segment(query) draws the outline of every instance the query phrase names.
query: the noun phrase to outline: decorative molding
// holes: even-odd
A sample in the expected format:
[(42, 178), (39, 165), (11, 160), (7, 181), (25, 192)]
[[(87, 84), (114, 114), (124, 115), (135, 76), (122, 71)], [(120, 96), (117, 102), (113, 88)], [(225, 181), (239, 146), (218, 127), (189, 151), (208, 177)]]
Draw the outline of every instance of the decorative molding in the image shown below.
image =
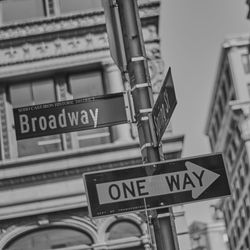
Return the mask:
[[(69, 31), (66, 36), (62, 34), (57, 36), (52, 39), (48, 39), (45, 35), (44, 40), (43, 40), (33, 43), (28, 39), (30, 38), (25, 39), (24, 43), (14, 47), (13, 46), (0, 49), (0, 67), (18, 64), (22, 63), (26, 63), (60, 57), (71, 56), (78, 54), (82, 54), (99, 51), (109, 50), (108, 37), (106, 32), (97, 33), (97, 31), (81, 35), (81, 32), (73, 32)], [(151, 43), (149, 50), (150, 57), (159, 58), (159, 48), (154, 48), (157, 43), (159, 47), (159, 41), (157, 32), (155, 26), (150, 25), (150, 26), (143, 28), (143, 33), (144, 39), (148, 45), (147, 46), (148, 48), (150, 43)]]
[(141, 164), (141, 160), (142, 159), (138, 158), (136, 159), (126, 160), (122, 161), (112, 162), (104, 164), (98, 164), (90, 166), (84, 167), (78, 167), (70, 169), (56, 171), (38, 174), (29, 175), (25, 176), (5, 179), (0, 180), (0, 190), (2, 190), (6, 188), (8, 189), (12, 186), (21, 186), (25, 184), (29, 183), (29, 185), (33, 183), (37, 184), (42, 182), (59, 178), (80, 176), (85, 172), (98, 170), (109, 169), (134, 165)]
[[(3, 26), (0, 29), (0, 40), (6, 41), (12, 39), (19, 39), (25, 37), (31, 36), (35, 36), (58, 32), (62, 32), (79, 29), (86, 28), (96, 27), (102, 25), (104, 26), (105, 22), (104, 11), (102, 10), (96, 10), (96, 11), (85, 13), (81, 12), (81, 13), (65, 15), (66, 16), (52, 17), (44, 18), (26, 22), (17, 23), (9, 25)], [(139, 14), (142, 19), (150, 18), (159, 16), (160, 12), (160, 1), (152, 1), (141, 5), (139, 9)]]
[(1, 137), (2, 141), (1, 145), (3, 145), (3, 150), (2, 148), (3, 156), (2, 154), (3, 159), (10, 159), (10, 146), (8, 128), (8, 121), (6, 109), (7, 109), (5, 90), (2, 86), (0, 89), (0, 110), (1, 132), (2, 136)]
[(162, 59), (161, 60), (160, 50), (160, 46), (159, 39), (155, 40), (151, 41), (153, 42), (147, 42), (146, 44), (146, 48), (148, 59), (148, 63), (151, 80), (151, 82), (153, 90), (153, 94), (158, 94), (160, 91), (162, 84), (163, 79), (164, 77), (163, 72), (164, 74), (164, 63)]
[[(54, 171), (52, 172), (46, 172), (39, 174), (35, 174), (23, 176), (19, 177), (7, 178), (0, 180), (0, 190), (3, 190), (7, 188), (16, 187), (25, 185), (30, 184), (28, 185), (43, 183), (44, 181), (53, 180), (61, 178), (67, 178), (71, 177), (82, 176), (82, 174), (87, 172), (90, 171), (94, 171), (106, 169), (111, 169), (124, 167), (129, 166), (137, 165), (142, 163), (141, 157), (137, 158), (128, 160), (112, 162), (102, 164), (98, 164), (85, 167), (76, 167), (71, 169)], [(173, 150), (170, 152), (164, 153), (164, 158), (167, 159), (171, 159), (180, 158), (181, 148), (179, 149)]]
[[(66, 56), (72, 56), (96, 52), (99, 51), (108, 51), (109, 49), (108, 39), (106, 31), (104, 12), (101, 10), (95, 12), (87, 13), (71, 14), (71, 15), (48, 18), (4, 26), (0, 27), (0, 68), (20, 64), (28, 64), (32, 67), (33, 62), (43, 61), (55, 58), (62, 58)], [(143, 35), (145, 41), (148, 42), (153, 41), (158, 39), (158, 33), (159, 1), (148, 1), (140, 5), (140, 15), (142, 19)]]
[(41, 42), (37, 43), (31, 43), (27, 42), (19, 46), (0, 49), (0, 67), (22, 63), (26, 63), (59, 57), (71, 56), (73, 55), (98, 51), (107, 50), (109, 48), (107, 35), (106, 33), (92, 34), (89, 33), (84, 36), (80, 37), (62, 38), (57, 38), (54, 40), (47, 41), (45, 40)]
[(94, 241), (98, 242), (97, 228), (96, 227), (95, 222), (82, 214), (78, 213), (78, 215), (73, 215), (76, 213), (73, 211), (67, 211), (66, 213), (62, 212), (58, 214), (48, 214), (35, 216), (31, 216), (23, 218), (20, 218), (4, 222), (2, 222), (2, 227), (0, 237), (0, 248), (3, 249), (6, 244), (15, 238), (23, 234), (31, 232), (35, 230), (41, 229), (47, 226), (55, 226), (64, 228), (66, 227), (80, 231), (90, 234)]
[(81, 14), (63, 16), (51, 18), (45, 18), (38, 20), (27, 22), (13, 24), (6, 26), (0, 27), (0, 40), (6, 41), (12, 39), (18, 39), (33, 36), (41, 35), (58, 32), (63, 32), (83, 28), (89, 28), (92, 26), (94, 27), (98, 25), (104, 25), (105, 23), (104, 15), (103, 11), (96, 11), (96, 12)]

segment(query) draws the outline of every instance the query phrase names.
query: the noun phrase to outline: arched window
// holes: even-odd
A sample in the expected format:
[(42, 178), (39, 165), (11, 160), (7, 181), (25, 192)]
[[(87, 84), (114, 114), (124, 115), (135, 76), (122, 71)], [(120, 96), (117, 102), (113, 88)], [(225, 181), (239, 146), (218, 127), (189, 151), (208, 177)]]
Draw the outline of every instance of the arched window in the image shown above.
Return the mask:
[(23, 234), (17, 238), (13, 240), (2, 249), (5, 250), (43, 250), (58, 249), (82, 245), (86, 247), (92, 245), (93, 241), (91, 237), (86, 233), (72, 228), (66, 227), (61, 227), (47, 227)]
[(133, 222), (124, 220), (125, 221), (120, 221), (116, 222), (113, 224), (108, 228), (106, 238), (107, 236), (107, 240), (112, 240), (124, 238), (129, 237), (139, 237), (143, 234), (142, 233), (139, 227), (134, 223)]
[(140, 237), (142, 236), (142, 232), (138, 225), (132, 221), (128, 220), (119, 220), (110, 225), (106, 232), (106, 238), (108, 245), (112, 249), (133, 250), (145, 250), (145, 246), (143, 245), (141, 240)]

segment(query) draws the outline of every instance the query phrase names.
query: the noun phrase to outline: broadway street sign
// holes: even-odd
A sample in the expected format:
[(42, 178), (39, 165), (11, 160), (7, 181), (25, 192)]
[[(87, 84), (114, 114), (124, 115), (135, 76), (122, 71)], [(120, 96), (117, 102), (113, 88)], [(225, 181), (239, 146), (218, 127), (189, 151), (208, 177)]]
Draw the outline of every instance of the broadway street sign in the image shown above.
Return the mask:
[(177, 102), (174, 88), (172, 76), (171, 72), (171, 68), (169, 68), (166, 77), (164, 81), (157, 99), (153, 108), (152, 115), (155, 125), (156, 132), (157, 138), (158, 143), (159, 143), (169, 123), (171, 117), (176, 106)]
[(91, 129), (114, 125), (128, 122), (124, 97), (124, 93), (116, 93), (103, 96), (97, 96), (53, 103), (49, 103), (25, 107), (16, 108), (13, 110), (14, 114), (15, 127), (17, 140), (43, 136), (69, 132)]
[[(114, 214), (136, 211), (147, 209), (153, 209), (208, 199), (231, 195), (224, 163), (223, 158), (221, 154), (213, 154), (204, 156), (189, 158), (178, 160), (158, 162), (154, 163), (111, 170), (88, 173), (84, 175), (84, 180), (88, 201), (90, 213), (92, 217), (108, 216)], [(147, 175), (146, 168), (154, 168), (153, 175)]]

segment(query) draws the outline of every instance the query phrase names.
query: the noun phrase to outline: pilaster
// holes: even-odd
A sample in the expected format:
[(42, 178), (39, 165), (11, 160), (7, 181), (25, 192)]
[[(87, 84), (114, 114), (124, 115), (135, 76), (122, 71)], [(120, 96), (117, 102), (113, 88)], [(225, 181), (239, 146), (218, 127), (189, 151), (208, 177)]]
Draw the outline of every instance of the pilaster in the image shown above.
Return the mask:
[[(117, 66), (110, 60), (103, 63), (104, 68), (104, 72), (105, 84), (107, 93), (112, 93), (123, 92), (124, 90), (124, 85), (122, 79), (121, 74)], [(115, 142), (120, 142), (131, 141), (132, 139), (130, 131), (130, 125), (128, 124), (121, 124), (123, 125), (119, 125), (112, 127), (114, 128), (113, 133)]]

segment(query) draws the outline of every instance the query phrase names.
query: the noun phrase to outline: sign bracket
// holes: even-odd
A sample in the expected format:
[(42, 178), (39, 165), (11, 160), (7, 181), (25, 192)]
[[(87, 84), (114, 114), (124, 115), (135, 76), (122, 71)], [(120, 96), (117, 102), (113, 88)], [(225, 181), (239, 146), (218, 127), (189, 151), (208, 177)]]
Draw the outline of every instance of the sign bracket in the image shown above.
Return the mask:
[(135, 123), (136, 121), (135, 116), (135, 112), (134, 108), (133, 99), (131, 93), (131, 92), (132, 91), (128, 90), (124, 92), (125, 112), (126, 110), (127, 118), (129, 123)]

